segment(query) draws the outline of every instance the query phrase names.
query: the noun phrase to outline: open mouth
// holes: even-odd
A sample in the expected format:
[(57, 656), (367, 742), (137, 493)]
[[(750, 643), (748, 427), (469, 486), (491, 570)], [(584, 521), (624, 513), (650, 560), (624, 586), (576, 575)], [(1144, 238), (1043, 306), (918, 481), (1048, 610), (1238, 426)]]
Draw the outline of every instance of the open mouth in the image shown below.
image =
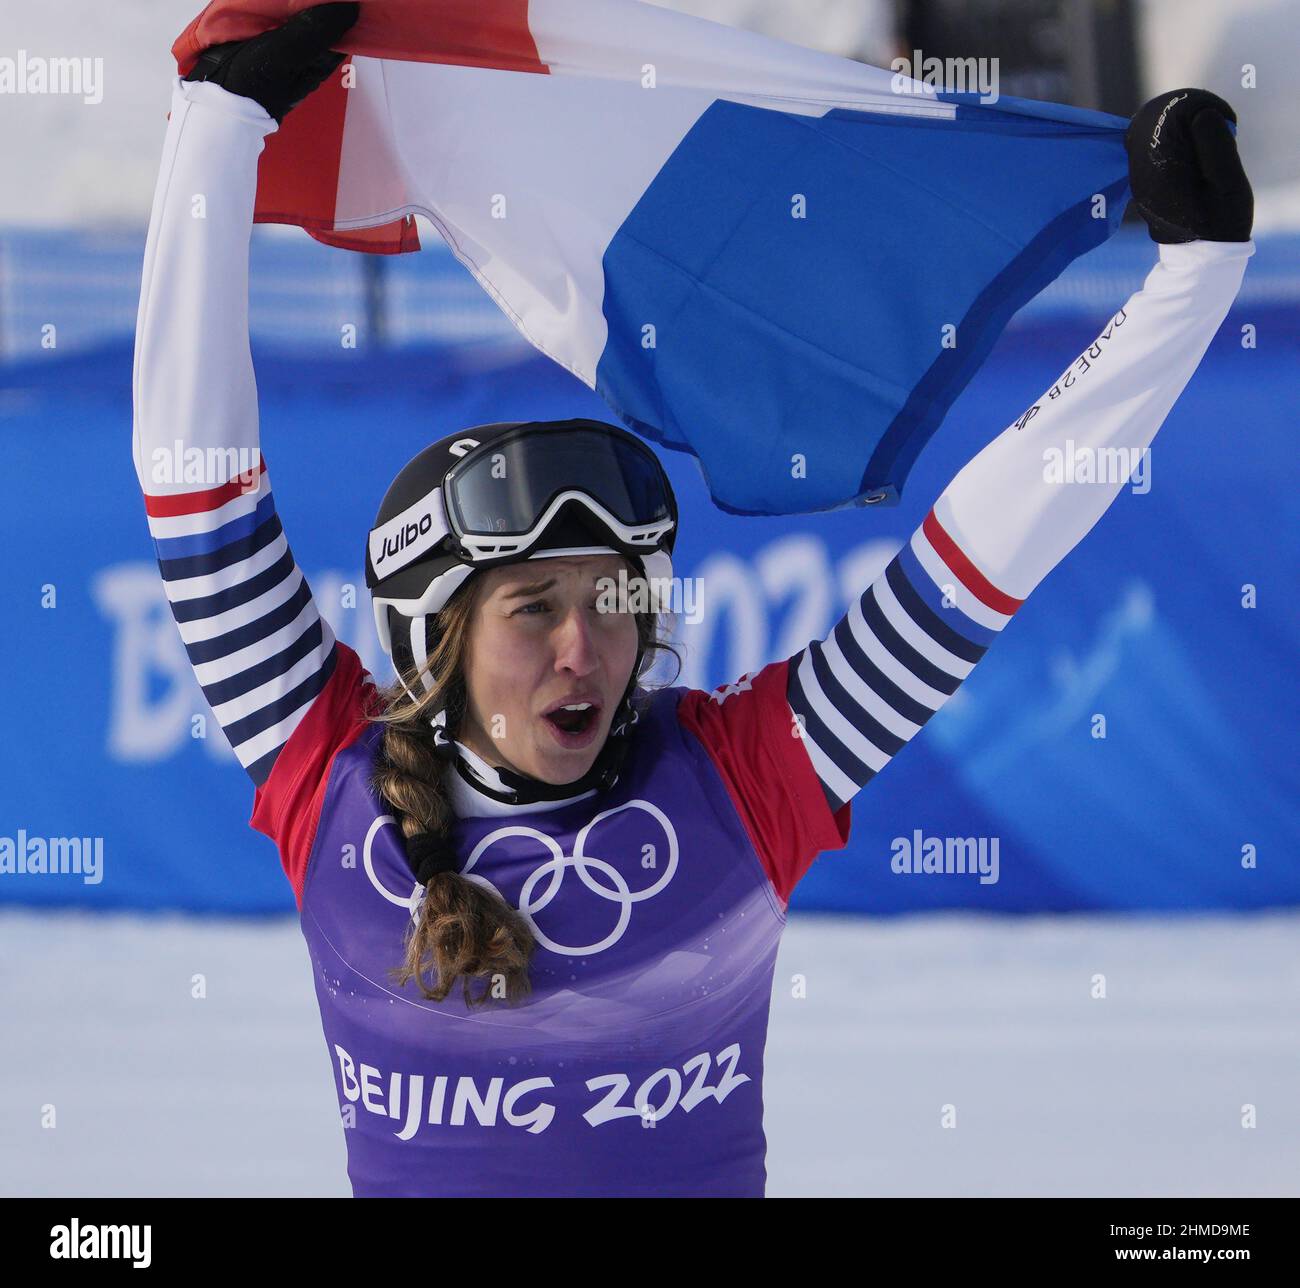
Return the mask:
[(545, 713), (544, 718), (558, 734), (563, 736), (562, 741), (579, 738), (594, 731), (599, 716), (600, 706), (593, 702), (578, 702), (569, 704), (562, 704)]

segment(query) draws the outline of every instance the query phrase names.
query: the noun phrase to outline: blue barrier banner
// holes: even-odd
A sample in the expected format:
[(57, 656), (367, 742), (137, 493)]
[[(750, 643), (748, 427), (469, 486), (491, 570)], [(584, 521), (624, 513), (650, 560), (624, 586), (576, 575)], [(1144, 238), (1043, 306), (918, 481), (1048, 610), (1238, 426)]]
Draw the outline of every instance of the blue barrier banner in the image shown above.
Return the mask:
[[(1093, 532), (1034, 593), (957, 696), (854, 802), (851, 844), (818, 860), (796, 893), (793, 907), (883, 914), (944, 907), (1011, 911), (1251, 909), (1300, 902), (1299, 694), (1293, 678), (1300, 622), (1291, 599), (1299, 502), (1292, 478), (1294, 362), (1300, 319), (1294, 303), (1243, 302), (1233, 312), (1155, 444), (1143, 483), (1131, 483)], [(253, 794), (198, 693), (162, 592), (130, 457), (131, 344), (120, 339), (76, 354), (36, 351), (0, 372), (0, 408), (11, 471), (0, 527), (4, 623), (0, 648), (11, 697), (5, 705), (0, 808), (0, 902), (270, 914), (293, 909), (272, 844), (246, 827)], [(557, 366), (516, 350), (426, 344), (385, 350), (294, 351), (256, 342), (263, 443), (286, 533), (328, 620), (376, 674), (386, 678), (360, 570), (364, 537), (390, 478), (423, 445), (457, 428), (497, 420), (609, 415), (602, 401)], [(1044, 317), (1007, 334), (914, 467), (901, 506), (790, 518), (738, 518), (713, 508), (693, 458), (663, 451), (684, 516), (675, 572), (698, 581), (700, 600), (679, 627), (685, 684), (709, 689), (793, 652), (828, 628), (893, 555), (958, 468), (1037, 396), (1092, 336), (1123, 294), (1086, 316)], [(935, 845), (979, 849), (986, 875), (923, 875), (896, 870)], [(62, 875), (12, 871), (18, 852), (77, 869)]]

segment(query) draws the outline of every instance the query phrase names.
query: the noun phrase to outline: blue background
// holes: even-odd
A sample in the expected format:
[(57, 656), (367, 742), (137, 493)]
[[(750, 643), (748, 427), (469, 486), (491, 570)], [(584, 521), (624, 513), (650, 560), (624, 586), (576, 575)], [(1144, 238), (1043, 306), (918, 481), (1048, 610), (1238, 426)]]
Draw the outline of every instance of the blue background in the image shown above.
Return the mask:
[[(1032, 596), (956, 697), (856, 800), (851, 845), (819, 859), (795, 895), (794, 907), (888, 913), (935, 907), (1034, 910), (1250, 908), (1300, 902), (1295, 585), (1295, 398), (1299, 328), (1291, 240), (1263, 247), (1248, 276), (1274, 289), (1246, 291), (1153, 447), (1149, 495), (1122, 494), (1100, 524)], [(205, 710), (191, 682), (175, 687), (180, 645), (163, 601), (130, 455), (131, 344), (117, 317), (99, 333), (69, 304), (64, 332), (84, 341), (43, 352), (31, 342), (41, 316), (63, 317), (57, 299), (19, 316), (0, 375), (0, 413), (9, 472), (0, 522), (0, 601), (6, 606), (0, 656), (9, 685), (0, 744), (0, 836), (102, 836), (106, 877), (0, 876), (0, 902), (260, 913), (290, 911), (294, 905), (271, 843), (245, 826), (253, 793), (212, 725), (208, 739), (190, 737), (190, 715)], [(601, 401), (566, 373), (485, 326), (474, 343), (426, 338), (347, 351), (319, 341), (352, 306), (345, 290), (295, 331), (275, 322), (275, 300), (264, 295), (253, 310), (264, 446), (288, 539), (338, 633), (379, 665), (360, 565), (364, 535), (390, 477), (421, 446), (449, 431), (484, 421), (610, 414)], [(708, 688), (788, 653), (826, 629), (910, 533), (955, 471), (1050, 384), (1136, 286), (1155, 255), (1149, 241), (1122, 235), (1077, 265), (1050, 300), (1022, 313), (915, 464), (900, 506), (775, 519), (732, 516), (713, 508), (693, 458), (664, 451), (683, 514), (677, 574), (707, 573), (705, 627), (688, 646), (688, 681)], [(919, 828), (928, 836), (998, 837), (1000, 881), (893, 875), (890, 842)], [(331, 274), (354, 271), (341, 252), (259, 237), (253, 265), (326, 266)], [(440, 261), (427, 252), (396, 272), (427, 276)], [(340, 582), (358, 586), (357, 607), (340, 608)], [(1258, 586), (1258, 607), (1242, 608), (1243, 584)], [(1242, 348), (1240, 327), (1257, 327), (1258, 348)], [(1093, 714), (1106, 715), (1106, 739), (1091, 736)], [(57, 608), (41, 607), (42, 586), (56, 587)], [(1242, 868), (1245, 845), (1256, 846), (1257, 868)]]

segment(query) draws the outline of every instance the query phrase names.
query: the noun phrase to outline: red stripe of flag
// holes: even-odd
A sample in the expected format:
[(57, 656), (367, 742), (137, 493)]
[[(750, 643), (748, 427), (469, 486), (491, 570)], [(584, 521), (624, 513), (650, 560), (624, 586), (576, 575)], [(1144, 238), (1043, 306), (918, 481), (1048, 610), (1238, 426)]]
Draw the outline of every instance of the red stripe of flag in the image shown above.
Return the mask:
[(1005, 616), (1012, 616), (1024, 601), (1000, 591), (981, 573), (942, 527), (932, 508), (923, 523), (923, 530), (931, 545), (963, 585), (984, 605)]
[[(254, 222), (299, 225), (318, 241), (345, 249), (375, 253), (403, 253), (421, 249), (417, 227), (411, 214), (371, 228), (335, 230), (336, 204), (348, 95), (340, 70), (287, 115), (280, 128), (268, 136), (259, 163)], [(547, 74), (528, 24), (528, 0), (369, 0), (337, 48), (348, 55), (438, 63)], [(279, 25), (306, 6), (305, 0), (212, 0), (171, 46), (181, 75), (187, 74), (204, 48), (221, 42), (247, 39)]]
[(251, 483), (238, 476), (219, 486), (208, 490), (163, 496), (145, 495), (146, 513), (151, 517), (174, 517), (211, 511), (248, 492), (255, 491), (266, 468), (264, 459), (259, 457), (256, 483)]
[[(549, 70), (540, 58), (528, 22), (529, 0), (364, 0), (357, 21), (336, 47), (342, 53), (367, 57), (430, 62), (545, 74)], [(212, 0), (182, 31), (171, 47), (181, 76), (188, 73), (202, 50), (216, 43), (246, 39), (278, 26), (316, 0)]]

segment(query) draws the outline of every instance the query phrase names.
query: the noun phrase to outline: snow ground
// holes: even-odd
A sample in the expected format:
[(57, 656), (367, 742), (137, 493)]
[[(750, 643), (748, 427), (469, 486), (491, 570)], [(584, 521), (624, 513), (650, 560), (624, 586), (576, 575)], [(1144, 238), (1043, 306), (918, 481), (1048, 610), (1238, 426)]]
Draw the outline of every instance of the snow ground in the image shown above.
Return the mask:
[[(1183, 919), (925, 917), (883, 921), (795, 916), (777, 966), (766, 1080), (770, 1195), (1300, 1195), (1300, 1107), (1293, 1092), (1300, 1067), (1300, 912), (1260, 916)], [(294, 922), (6, 912), (0, 912), (0, 1036), (0, 1195), (347, 1195), (344, 1148), (303, 945)], [(190, 997), (194, 975), (206, 976), (207, 999)], [(956, 1106), (956, 1129), (939, 1126), (944, 1105)], [(1089, 996), (1098, 974), (1106, 976), (1106, 1000)], [(1241, 1126), (1244, 1105), (1255, 1105), (1258, 1127)], [(45, 1105), (54, 1105), (57, 1127), (41, 1127)]]

